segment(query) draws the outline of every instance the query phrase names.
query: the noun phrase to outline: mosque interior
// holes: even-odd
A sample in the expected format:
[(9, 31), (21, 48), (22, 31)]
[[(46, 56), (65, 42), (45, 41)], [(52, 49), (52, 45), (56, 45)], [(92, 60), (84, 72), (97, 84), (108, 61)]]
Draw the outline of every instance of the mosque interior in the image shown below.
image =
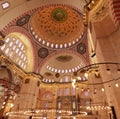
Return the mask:
[(0, 77), (0, 119), (119, 119), (120, 115), (120, 74), (120, 4), (120, 0), (0, 0)]

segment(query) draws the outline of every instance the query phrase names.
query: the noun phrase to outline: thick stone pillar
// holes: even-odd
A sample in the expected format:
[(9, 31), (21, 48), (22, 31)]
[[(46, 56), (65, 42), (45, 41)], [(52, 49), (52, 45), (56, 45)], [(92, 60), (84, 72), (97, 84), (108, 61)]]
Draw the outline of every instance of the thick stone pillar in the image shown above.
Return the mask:
[[(32, 75), (30, 75), (26, 77), (23, 82), (20, 92), (16, 98), (14, 102), (14, 106), (11, 111), (12, 112), (16, 112), (23, 111), (24, 114), (26, 112), (24, 111), (33, 110), (37, 107), (35, 107), (37, 100), (38, 92), (39, 90), (40, 80), (39, 78)], [(31, 117), (27, 116), (23, 116), (21, 113), (21, 116), (16, 116), (18, 117), (14, 116), (10, 116), (9, 114), (9, 119), (28, 119)]]
[[(108, 104), (109, 106), (113, 106), (114, 107), (117, 118), (118, 119), (119, 119), (120, 115), (120, 109), (119, 96), (120, 98), (118, 91), (116, 94), (116, 90), (117, 86), (116, 88), (113, 81), (113, 83), (111, 82), (112, 83), (104, 84), (104, 85), (107, 98)], [(101, 72), (102, 75), (101, 75), (103, 79), (103, 81), (110, 81), (108, 80), (112, 79), (113, 76), (111, 75), (109, 75), (105, 72)]]
[[(97, 49), (96, 48), (96, 53), (98, 60), (98, 62), (119, 62), (120, 60), (120, 53), (118, 52), (119, 50), (118, 46), (120, 46), (120, 42), (119, 38), (120, 30), (114, 33), (110, 36), (105, 38), (97, 39), (95, 40), (98, 40)], [(120, 97), (119, 95), (120, 91), (119, 88), (115, 87), (115, 83), (118, 83), (119, 85), (120, 81), (119, 80), (115, 80), (117, 81), (114, 81), (110, 83), (108, 83), (104, 85), (107, 98), (107, 103), (108, 101), (109, 106), (114, 106), (116, 112), (117, 118), (118, 119), (119, 119), (120, 115), (120, 100), (119, 102)], [(109, 72), (105, 69), (107, 69), (107, 65), (103, 65), (105, 66), (101, 66), (100, 70), (101, 76), (103, 81), (107, 81), (118, 78), (120, 75), (117, 70), (117, 66), (113, 65), (109, 65), (110, 70)], [(118, 45), (115, 45), (116, 44)]]

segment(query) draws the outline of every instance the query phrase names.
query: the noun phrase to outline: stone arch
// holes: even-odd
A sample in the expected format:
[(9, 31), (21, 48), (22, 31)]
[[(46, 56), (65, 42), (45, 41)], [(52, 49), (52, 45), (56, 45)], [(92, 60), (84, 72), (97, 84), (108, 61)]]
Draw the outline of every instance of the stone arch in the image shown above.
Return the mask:
[(33, 42), (32, 37), (25, 29), (18, 27), (11, 27), (11, 28), (7, 30), (7, 33), (5, 39), (5, 43), (1, 48), (2, 51), (11, 59), (21, 68), (28, 72), (32, 72), (36, 71), (36, 65), (38, 58), (37, 60), (37, 55), (35, 47), (35, 43)]

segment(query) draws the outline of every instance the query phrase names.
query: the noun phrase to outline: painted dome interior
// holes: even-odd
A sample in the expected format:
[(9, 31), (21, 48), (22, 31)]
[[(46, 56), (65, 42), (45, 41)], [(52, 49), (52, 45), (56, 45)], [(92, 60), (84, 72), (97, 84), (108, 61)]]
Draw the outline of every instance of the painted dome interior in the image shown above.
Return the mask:
[(38, 118), (43, 119), (116, 119), (120, 117), (120, 76), (120, 52), (119, 54), (120, 46), (120, 12), (119, 8), (120, 4), (120, 0), (0, 0), (0, 119), (34, 119)]
[(32, 33), (37, 41), (41, 44), (48, 47), (53, 48), (64, 48), (69, 47), (80, 41), (81, 41), (84, 31), (84, 27), (82, 19), (82, 14), (74, 9), (69, 7), (70, 6), (57, 5), (55, 6), (51, 5), (53, 6), (49, 6), (41, 8), (36, 11), (32, 17), (30, 21), (30, 28)]

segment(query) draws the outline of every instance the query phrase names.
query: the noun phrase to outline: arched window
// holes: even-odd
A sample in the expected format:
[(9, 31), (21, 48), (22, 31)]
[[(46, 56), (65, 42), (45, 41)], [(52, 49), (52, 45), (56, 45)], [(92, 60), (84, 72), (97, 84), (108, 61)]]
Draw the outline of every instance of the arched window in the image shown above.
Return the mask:
[(75, 95), (75, 88), (72, 88), (72, 95)]
[[(34, 44), (31, 39), (33, 39), (28, 35), (30, 34), (26, 34), (26, 31), (24, 32), (24, 29), (22, 29), (18, 28), (18, 33), (17, 31), (10, 33), (7, 35), (6, 36), (4, 39), (5, 42), (3, 46), (0, 47), (0, 48), (3, 52), (7, 56), (16, 64), (21, 68), (28, 72), (34, 72), (32, 71), (36, 70), (36, 65), (37, 61), (36, 63), (37, 59)], [(21, 33), (21, 29), (23, 32), (24, 33)], [(13, 26), (12, 31), (14, 28)], [(20, 29), (20, 33), (19, 31)]]
[(5, 39), (5, 43), (1, 48), (1, 49), (6, 55), (10, 57), (10, 59), (11, 59), (23, 69), (26, 69), (27, 63), (27, 58), (25, 52), (25, 47), (23, 43), (18, 39), (13, 37), (6, 37)]
[(48, 101), (47, 103), (46, 101), (44, 109), (45, 108), (49, 107), (48, 106)]
[(65, 89), (65, 95), (69, 95), (69, 88), (67, 86)]
[(60, 87), (58, 90), (58, 96), (62, 96), (62, 89)]

